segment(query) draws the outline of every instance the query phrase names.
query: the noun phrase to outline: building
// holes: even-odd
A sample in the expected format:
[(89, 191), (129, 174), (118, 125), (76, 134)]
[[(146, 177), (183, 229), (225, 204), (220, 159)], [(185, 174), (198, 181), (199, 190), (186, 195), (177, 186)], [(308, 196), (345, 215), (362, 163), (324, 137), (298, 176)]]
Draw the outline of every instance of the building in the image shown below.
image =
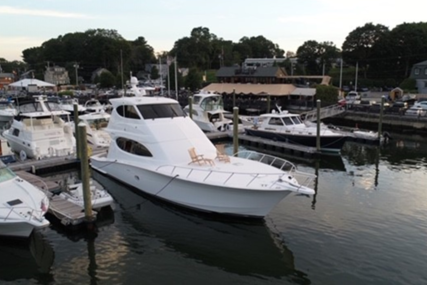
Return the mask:
[(283, 62), (287, 59), (285, 58), (246, 58), (243, 64), (243, 68), (246, 69), (250, 68), (267, 67), (271, 67)]
[(232, 67), (222, 67), (216, 72), (217, 82), (224, 83), (236, 83), (269, 84), (275, 84), (286, 83), (286, 79), (287, 75), (286, 71), (280, 67), (272, 67), (244, 68), (240, 68), (240, 66), (234, 66)]
[(0, 73), (0, 89), (4, 89), (5, 88), (10, 84), (14, 82), (15, 75), (12, 73)]
[(44, 81), (48, 82), (57, 86), (60, 85), (65, 85), (70, 84), (70, 79), (68, 75), (68, 71), (63, 67), (55, 66), (47, 66), (44, 75)]
[(416, 86), (418, 90), (418, 93), (423, 94), (427, 94), (427, 59), (426, 61), (420, 62), (413, 65), (411, 72), (410, 78), (412, 78), (416, 80)]

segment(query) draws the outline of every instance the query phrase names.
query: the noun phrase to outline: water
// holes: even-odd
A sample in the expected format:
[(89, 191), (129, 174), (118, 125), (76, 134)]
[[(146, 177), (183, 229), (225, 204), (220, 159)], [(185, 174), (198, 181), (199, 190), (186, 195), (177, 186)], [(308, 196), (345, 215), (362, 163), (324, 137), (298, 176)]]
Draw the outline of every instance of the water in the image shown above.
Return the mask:
[(41, 284), (331, 284), (427, 284), (427, 190), (425, 186), (427, 170), (427, 144), (421, 137), (401, 138), (396, 136), (387, 147), (380, 148), (347, 143), (340, 156), (324, 157), (319, 161), (288, 157), (302, 170), (318, 175), (315, 197), (289, 195), (263, 220), (255, 221), (223, 219), (176, 208), (159, 201), (136, 194), (122, 184), (96, 173), (92, 176), (112, 193), (115, 199), (115, 210), (103, 212), (96, 234), (80, 231), (69, 232), (57, 224), (45, 229), (23, 245), (11, 247), (2, 242), (0, 248), (0, 279), (2, 283)]

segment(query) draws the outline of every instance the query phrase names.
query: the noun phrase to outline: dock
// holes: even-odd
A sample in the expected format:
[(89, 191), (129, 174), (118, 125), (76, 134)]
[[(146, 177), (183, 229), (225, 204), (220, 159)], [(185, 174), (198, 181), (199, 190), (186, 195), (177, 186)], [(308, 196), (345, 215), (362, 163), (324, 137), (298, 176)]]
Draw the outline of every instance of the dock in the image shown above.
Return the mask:
[[(37, 187), (45, 191), (45, 192), (49, 198), (49, 205), (48, 212), (57, 218), (63, 225), (68, 226), (68, 225), (75, 226), (79, 225), (85, 221), (85, 215), (84, 208), (54, 194), (60, 192), (60, 185), (54, 181), (44, 180), (43, 178), (31, 173), (26, 172), (21, 170), (15, 172), (18, 176)], [(97, 212), (93, 211), (94, 219), (96, 216)]]

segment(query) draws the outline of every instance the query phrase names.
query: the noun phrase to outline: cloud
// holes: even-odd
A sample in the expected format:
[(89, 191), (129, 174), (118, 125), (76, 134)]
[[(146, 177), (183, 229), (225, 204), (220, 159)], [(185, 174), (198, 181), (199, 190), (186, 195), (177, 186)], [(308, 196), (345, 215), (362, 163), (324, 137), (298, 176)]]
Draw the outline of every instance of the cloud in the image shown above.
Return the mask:
[(95, 17), (83, 14), (71, 13), (49, 10), (38, 10), (28, 9), (18, 8), (6, 6), (0, 6), (0, 14), (20, 15), (35, 16), (51, 17), (64, 18), (84, 18), (88, 19), (95, 18)]

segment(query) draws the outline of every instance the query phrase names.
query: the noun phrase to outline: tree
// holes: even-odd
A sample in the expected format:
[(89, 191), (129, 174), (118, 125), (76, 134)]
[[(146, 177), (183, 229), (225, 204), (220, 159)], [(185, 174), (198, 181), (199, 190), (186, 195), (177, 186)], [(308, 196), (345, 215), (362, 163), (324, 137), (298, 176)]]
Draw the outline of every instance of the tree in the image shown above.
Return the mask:
[(338, 97), (338, 88), (337, 88), (333, 86), (322, 85), (318, 85), (316, 88), (316, 98), (320, 100), (321, 100), (322, 105), (327, 105), (336, 104)]
[(385, 26), (379, 24), (375, 25), (371, 23), (367, 23), (362, 27), (358, 27), (354, 30), (349, 33), (344, 42), (342, 48), (342, 56), (344, 61), (349, 64), (354, 65), (358, 62), (358, 66), (364, 71), (364, 79), (367, 75), (367, 71), (369, 64), (372, 59), (373, 53), (373, 47), (378, 41), (389, 33), (389, 29)]
[(151, 69), (150, 77), (151, 79), (156, 80), (156, 79), (160, 78), (160, 76), (158, 68), (154, 65), (153, 65)]
[(202, 75), (195, 67), (191, 68), (190, 69), (187, 76), (185, 78), (185, 87), (190, 89), (193, 92), (201, 88), (202, 84)]
[(103, 71), (105, 72), (102, 72), (99, 79), (100, 87), (101, 88), (110, 88), (114, 86), (116, 82), (115, 82), (116, 80), (114, 79), (116, 79), (112, 73), (108, 71)]

